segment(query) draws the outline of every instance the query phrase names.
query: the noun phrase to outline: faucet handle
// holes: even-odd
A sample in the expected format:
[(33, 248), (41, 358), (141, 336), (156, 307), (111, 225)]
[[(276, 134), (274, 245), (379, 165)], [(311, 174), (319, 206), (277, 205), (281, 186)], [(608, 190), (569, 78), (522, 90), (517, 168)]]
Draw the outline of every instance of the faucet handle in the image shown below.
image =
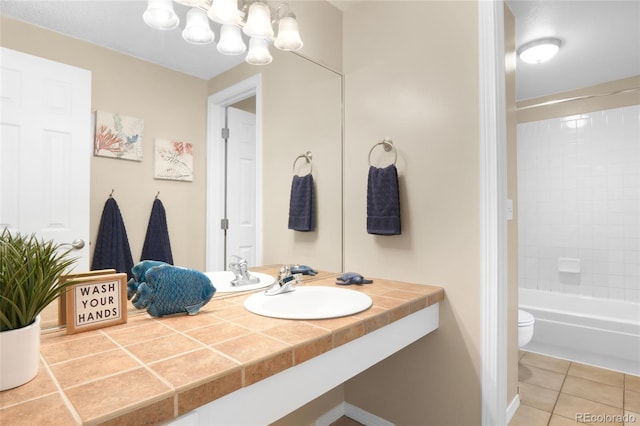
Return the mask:
[(302, 281), (302, 274), (291, 274), (290, 266), (286, 265), (281, 268), (276, 282), (272, 286), (265, 290), (265, 295), (275, 295), (290, 292), (295, 290), (295, 285)]

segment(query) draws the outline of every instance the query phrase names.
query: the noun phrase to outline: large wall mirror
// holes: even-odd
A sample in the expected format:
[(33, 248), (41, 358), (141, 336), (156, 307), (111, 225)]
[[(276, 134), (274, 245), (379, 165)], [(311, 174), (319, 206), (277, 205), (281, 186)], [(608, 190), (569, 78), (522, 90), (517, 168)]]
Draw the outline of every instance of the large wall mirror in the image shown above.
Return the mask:
[[(262, 240), (261, 257), (263, 264), (304, 264), (326, 271), (341, 272), (342, 266), (342, 75), (301, 55), (285, 52), (277, 52), (271, 65), (260, 69), (261, 92), (257, 97), (256, 119), (261, 122), (261, 146), (257, 148), (260, 165), (257, 169), (258, 210), (262, 224), (258, 240)], [(314, 230), (307, 232), (288, 229), (291, 184), (294, 175), (303, 175), (311, 172), (314, 184)], [(216, 94), (255, 79), (256, 68), (243, 64), (210, 81), (209, 89), (215, 99)], [(234, 198), (251, 198), (253, 193), (233, 184), (240, 174), (253, 173), (236, 170), (243, 166), (233, 166), (235, 160), (229, 159), (228, 182), (229, 222), (251, 222), (240, 208), (232, 208)], [(221, 248), (210, 250), (208, 245), (207, 265), (222, 266)], [(223, 233), (217, 229), (219, 213), (207, 217), (208, 229), (214, 228), (213, 239)], [(230, 236), (227, 255), (242, 254), (242, 248), (237, 252), (239, 244)], [(216, 152), (222, 152), (224, 143), (215, 133), (207, 142), (216, 146)], [(223, 169), (225, 163), (210, 157), (209, 172)], [(208, 188), (208, 197), (215, 199), (218, 206), (224, 204)], [(232, 153), (234, 149), (231, 136), (227, 152)], [(232, 121), (227, 121), (232, 136), (234, 131)], [(300, 158), (308, 153), (308, 158)]]
[[(29, 24), (28, 18), (11, 16), (3, 6), (1, 45), (8, 48), (92, 71), (91, 108), (117, 112), (138, 109), (145, 120), (145, 130), (149, 135), (149, 155), (140, 163), (91, 157), (91, 232), (86, 241), (94, 241), (104, 203), (112, 188), (124, 214), (134, 259), (138, 260), (149, 216), (149, 205), (158, 191), (172, 222), (169, 224), (175, 263), (206, 271), (206, 173), (207, 113), (207, 96), (259, 72), (262, 76), (262, 184), (256, 189), (262, 193), (262, 264), (301, 263), (324, 271), (341, 272), (342, 265), (342, 75), (301, 55), (288, 52), (272, 52), (274, 59), (270, 65), (258, 68), (243, 63), (210, 80), (182, 75), (110, 50), (80, 43), (77, 39), (60, 35), (61, 30), (45, 30), (40, 23)], [(153, 180), (152, 135), (166, 134), (174, 128), (175, 134), (198, 143), (199, 158), (194, 159), (194, 179), (191, 184)], [(287, 228), (293, 159), (308, 151), (312, 152), (316, 195), (317, 228), (314, 232), (296, 232)], [(48, 326), (57, 326), (57, 305), (50, 308)], [(61, 2), (55, 7), (87, 7), (88, 2)], [(110, 2), (105, 2), (107, 9), (116, 7)], [(176, 87), (157, 88), (167, 83)], [(117, 2), (123, 5), (136, 2)]]

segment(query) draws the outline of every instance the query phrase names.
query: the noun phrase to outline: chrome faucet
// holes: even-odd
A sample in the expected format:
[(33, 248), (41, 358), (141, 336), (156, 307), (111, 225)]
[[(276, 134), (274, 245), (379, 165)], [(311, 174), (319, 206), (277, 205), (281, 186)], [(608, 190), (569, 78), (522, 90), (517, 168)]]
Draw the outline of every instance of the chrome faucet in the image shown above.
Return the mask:
[(229, 265), (230, 270), (234, 273), (235, 279), (231, 281), (231, 286), (239, 286), (258, 283), (260, 281), (259, 278), (251, 276), (248, 270), (248, 262), (244, 259), (236, 255), (232, 255), (232, 261)]
[(276, 282), (271, 286), (265, 290), (265, 295), (271, 296), (285, 293), (290, 292), (295, 290), (295, 285), (302, 281), (302, 274), (291, 274), (291, 268), (288, 264), (280, 268), (280, 270)]

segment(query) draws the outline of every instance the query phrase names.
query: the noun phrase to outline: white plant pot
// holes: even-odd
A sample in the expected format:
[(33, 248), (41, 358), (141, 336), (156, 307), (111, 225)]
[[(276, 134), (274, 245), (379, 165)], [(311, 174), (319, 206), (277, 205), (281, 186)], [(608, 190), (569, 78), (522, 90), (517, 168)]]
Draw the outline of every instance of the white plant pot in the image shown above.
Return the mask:
[(41, 331), (40, 322), (40, 316), (38, 315), (35, 321), (28, 326), (18, 329), (8, 331), (0, 332), (0, 392), (9, 389), (25, 384), (34, 378), (38, 374), (40, 355), (40, 335)]

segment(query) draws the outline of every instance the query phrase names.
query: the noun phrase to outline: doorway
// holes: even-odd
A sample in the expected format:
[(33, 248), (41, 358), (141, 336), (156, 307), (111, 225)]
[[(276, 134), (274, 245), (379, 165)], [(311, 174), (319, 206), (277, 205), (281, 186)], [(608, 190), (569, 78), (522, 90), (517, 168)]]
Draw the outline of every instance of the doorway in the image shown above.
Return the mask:
[[(231, 255), (237, 255), (246, 259), (251, 267), (262, 263), (262, 186), (261, 75), (256, 75), (210, 96), (208, 103), (207, 162), (206, 271), (226, 271)], [(229, 128), (228, 133), (220, 131), (224, 128)]]
[[(1, 47), (2, 71), (0, 130), (1, 137), (0, 150), (0, 231), (5, 228), (23, 234), (34, 234), (40, 239), (49, 240), (75, 249), (70, 256), (77, 258), (74, 272), (89, 271), (89, 209), (91, 144), (86, 144), (91, 138), (90, 118), (91, 108), (91, 75), (90, 71)], [(57, 303), (52, 303), (42, 314), (42, 328), (58, 324)]]

